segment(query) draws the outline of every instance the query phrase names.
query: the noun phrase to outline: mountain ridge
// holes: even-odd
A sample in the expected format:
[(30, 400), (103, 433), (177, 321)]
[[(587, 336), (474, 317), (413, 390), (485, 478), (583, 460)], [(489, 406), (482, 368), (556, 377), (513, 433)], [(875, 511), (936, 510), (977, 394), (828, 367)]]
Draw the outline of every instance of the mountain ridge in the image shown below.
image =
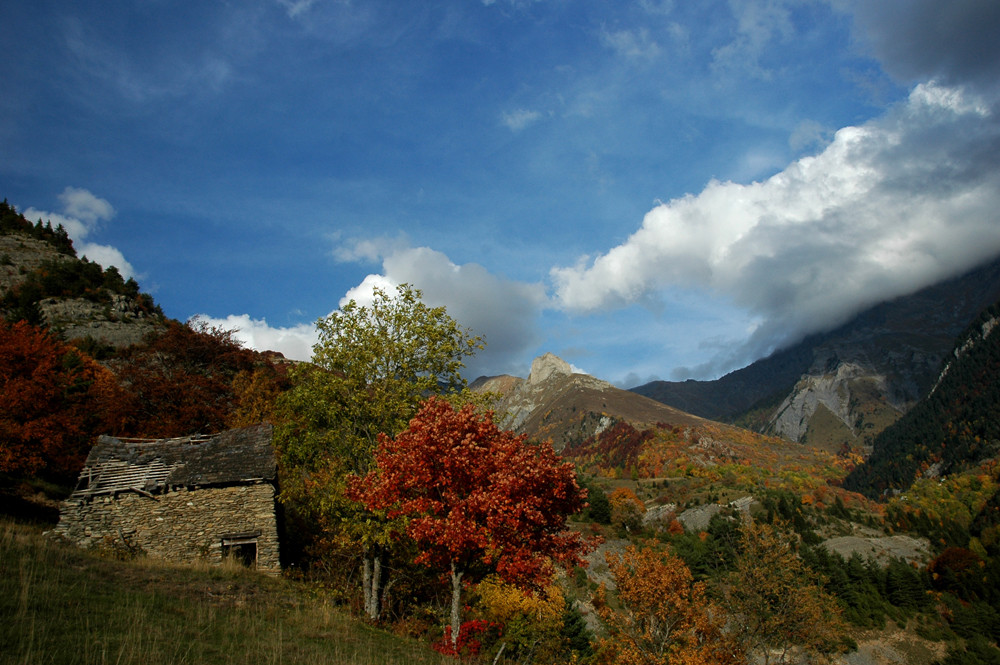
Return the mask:
[(506, 427), (539, 439), (551, 439), (556, 449), (561, 450), (574, 441), (581, 441), (622, 420), (641, 428), (658, 424), (685, 425), (705, 423), (705, 419), (684, 412), (678, 409), (616, 387), (609, 383), (586, 374), (573, 372), (570, 365), (553, 354), (546, 353), (534, 360), (528, 378), (522, 378), (505, 375), (478, 378), (469, 386), (474, 392), (493, 392), (497, 397), (494, 407)]
[(963, 275), (874, 306), (834, 330), (809, 336), (802, 341), (713, 381), (651, 382), (630, 390), (705, 418), (746, 426), (758, 432), (777, 435), (797, 442), (816, 442), (826, 448), (869, 445), (871, 438), (906, 412), (930, 390), (955, 339), (978, 314), (1000, 298), (1000, 259), (995, 259)]

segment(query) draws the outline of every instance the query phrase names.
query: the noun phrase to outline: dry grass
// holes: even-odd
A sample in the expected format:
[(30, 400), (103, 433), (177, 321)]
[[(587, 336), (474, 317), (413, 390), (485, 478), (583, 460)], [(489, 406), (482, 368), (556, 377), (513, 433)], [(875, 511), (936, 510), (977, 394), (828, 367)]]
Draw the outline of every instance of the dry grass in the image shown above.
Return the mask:
[(181, 567), (143, 559), (124, 563), (47, 541), (38, 528), (0, 520), (0, 664), (179, 664), (184, 663), (295, 664), (346, 663), (360, 665), (449, 662), (418, 641), (403, 639), (371, 627), (318, 600), (303, 587), (286, 580), (270, 578), (238, 567)]

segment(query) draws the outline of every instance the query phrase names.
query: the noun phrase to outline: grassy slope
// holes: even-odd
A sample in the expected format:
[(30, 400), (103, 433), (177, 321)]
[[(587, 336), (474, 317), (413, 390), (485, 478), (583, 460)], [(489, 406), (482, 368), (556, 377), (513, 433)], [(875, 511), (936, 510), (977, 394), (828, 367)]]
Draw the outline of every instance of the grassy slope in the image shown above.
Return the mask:
[(421, 643), (374, 629), (312, 597), (305, 588), (283, 579), (273, 579), (235, 567), (191, 568), (144, 560), (120, 562), (47, 541), (38, 528), (4, 520), (0, 522), (0, 664), (11, 663), (121, 663), (241, 663), (326, 663), (379, 664), (440, 663), (449, 661)]

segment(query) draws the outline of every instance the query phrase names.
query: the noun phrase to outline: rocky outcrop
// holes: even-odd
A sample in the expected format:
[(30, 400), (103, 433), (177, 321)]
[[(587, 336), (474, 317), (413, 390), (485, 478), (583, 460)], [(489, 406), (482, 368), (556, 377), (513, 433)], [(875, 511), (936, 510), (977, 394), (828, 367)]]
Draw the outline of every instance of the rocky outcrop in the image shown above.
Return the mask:
[(902, 559), (908, 563), (925, 564), (930, 557), (931, 550), (929, 541), (924, 538), (916, 538), (905, 535), (886, 536), (879, 534), (862, 534), (836, 537), (823, 542), (822, 547), (847, 559), (857, 553), (863, 559), (873, 559), (885, 565), (892, 559)]
[(549, 402), (554, 393), (562, 391), (571, 386), (601, 391), (612, 388), (610, 383), (595, 378), (586, 374), (575, 374), (569, 363), (551, 353), (545, 353), (531, 362), (531, 372), (526, 380), (516, 382), (503, 399), (503, 410), (507, 413), (508, 421), (503, 424), (515, 430), (524, 425), (539, 408)]
[(38, 307), (46, 326), (60, 333), (66, 340), (91, 338), (98, 342), (116, 347), (124, 347), (142, 342), (144, 338), (158, 329), (160, 322), (159, 317), (151, 317), (141, 310), (134, 301), (120, 294), (113, 294), (110, 303), (99, 303), (84, 299), (47, 298), (39, 302)]
[(769, 432), (793, 441), (803, 441), (818, 408), (822, 405), (848, 428), (854, 436), (858, 437), (859, 414), (854, 411), (859, 404), (855, 386), (865, 382), (867, 389), (866, 394), (873, 392), (887, 396), (889, 392), (886, 378), (871, 368), (866, 368), (856, 363), (846, 362), (838, 365), (832, 372), (804, 375), (774, 413), (769, 424)]
[[(119, 348), (140, 343), (149, 335), (162, 328), (163, 318), (158, 311), (154, 314), (148, 303), (143, 307), (137, 299), (104, 288), (89, 292), (93, 299), (66, 297), (49, 297), (37, 301), (37, 310), (43, 324), (66, 340), (80, 340), (90, 338), (98, 343)], [(43, 266), (55, 262), (80, 262), (79, 258), (63, 252), (50, 243), (19, 232), (0, 234), (0, 298), (23, 283), (29, 275)], [(0, 310), (0, 317), (10, 316), (12, 312)]]
[(72, 257), (61, 253), (57, 249), (47, 242), (21, 234), (0, 235), (0, 295), (24, 281), (26, 274), (36, 269), (46, 262), (56, 260), (76, 260)]
[(559, 379), (571, 376), (573, 372), (570, 364), (551, 353), (546, 353), (541, 356), (533, 360), (530, 374), (527, 380), (528, 385), (532, 387), (539, 387), (551, 378)]

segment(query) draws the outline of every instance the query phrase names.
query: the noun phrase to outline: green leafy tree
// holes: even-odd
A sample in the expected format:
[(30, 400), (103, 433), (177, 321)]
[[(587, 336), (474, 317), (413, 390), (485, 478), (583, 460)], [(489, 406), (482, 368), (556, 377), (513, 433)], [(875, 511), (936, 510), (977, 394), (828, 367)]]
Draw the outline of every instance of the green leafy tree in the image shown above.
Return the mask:
[(464, 359), (483, 347), (482, 339), (459, 326), (442, 307), (429, 307), (421, 300), (422, 292), (404, 283), (392, 293), (376, 288), (370, 305), (362, 305), (353, 300), (318, 323), (319, 340), (314, 347), (313, 363), (299, 366), (291, 374), (292, 388), (278, 400), (280, 424), (275, 435), (284, 473), (283, 499), (292, 509), (308, 516), (320, 529), (317, 539), (343, 551), (362, 550), (362, 584), (365, 610), (370, 619), (377, 619), (381, 613), (382, 569), (392, 546), (396, 523), (346, 498), (346, 478), (350, 475), (364, 476), (370, 469), (380, 433), (392, 437), (403, 431), (428, 394), (460, 392), (467, 385), (460, 374)]

